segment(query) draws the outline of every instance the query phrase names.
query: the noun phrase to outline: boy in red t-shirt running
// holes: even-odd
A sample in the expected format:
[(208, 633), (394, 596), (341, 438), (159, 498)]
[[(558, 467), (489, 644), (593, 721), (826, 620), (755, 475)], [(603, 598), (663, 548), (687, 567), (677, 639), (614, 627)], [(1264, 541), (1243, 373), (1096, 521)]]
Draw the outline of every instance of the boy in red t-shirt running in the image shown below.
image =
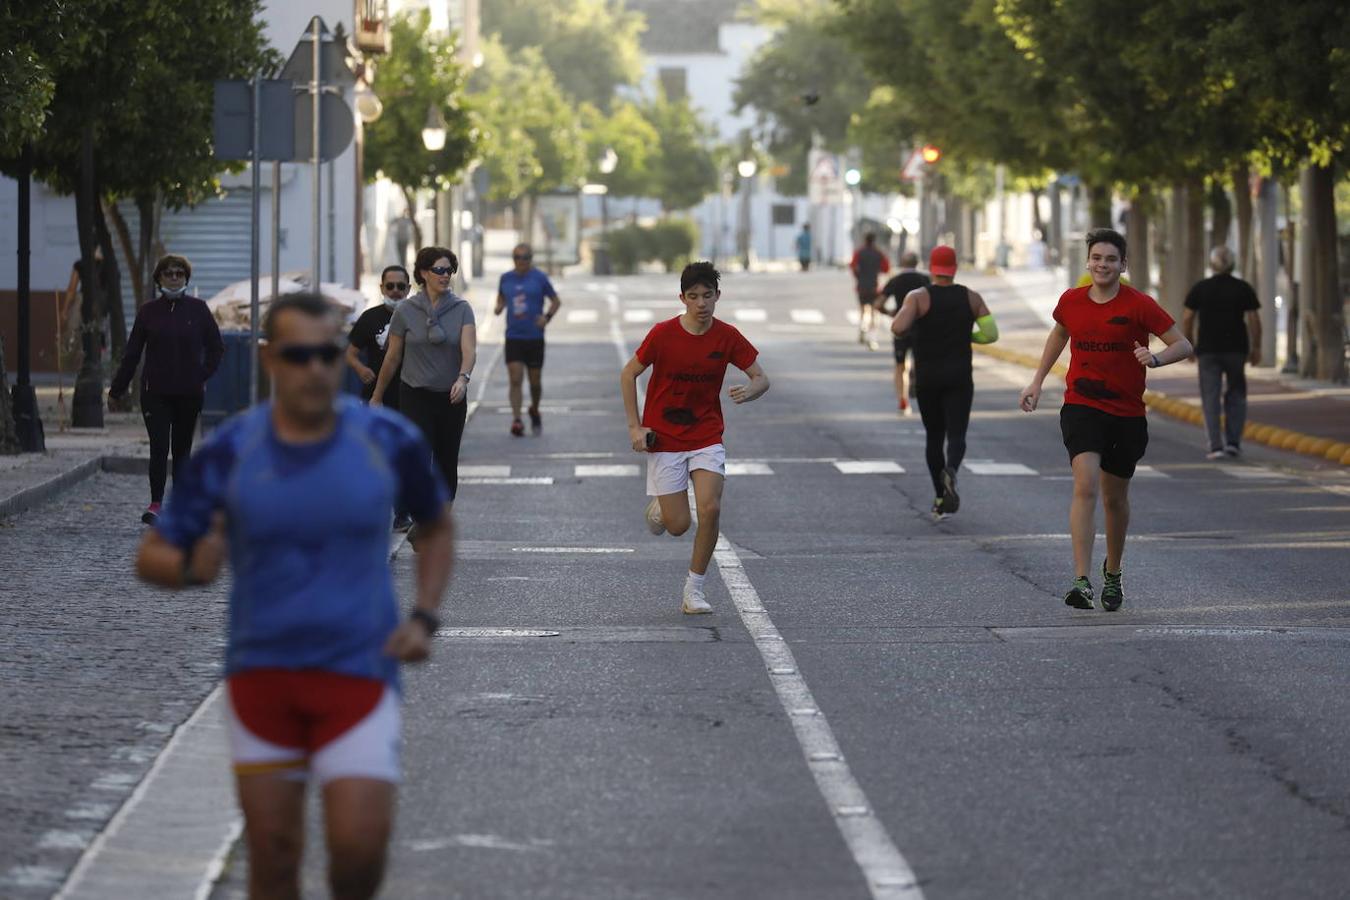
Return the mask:
[[(757, 361), (758, 351), (732, 326), (713, 317), (719, 294), (720, 274), (710, 262), (693, 262), (683, 270), (680, 282), (683, 315), (655, 325), (621, 373), (621, 387), (633, 450), (648, 453), (647, 494), (652, 497), (644, 515), (652, 534), (683, 535), (692, 524), (686, 489), (692, 479), (698, 515), (698, 522), (688, 577), (684, 586), (682, 608), (685, 614), (711, 613), (703, 583), (718, 538), (720, 507), (725, 471), (725, 451), (722, 443), (723, 421), (719, 397), (728, 364), (744, 371), (750, 383), (731, 387), (728, 394), (736, 405), (761, 397), (769, 388), (769, 380)], [(648, 367), (652, 367), (645, 406), (639, 418), (637, 379)]]
[[(1130, 512), (1128, 497), (1129, 481), (1148, 444), (1144, 399), (1145, 370), (1182, 361), (1192, 356), (1192, 348), (1170, 317), (1153, 298), (1120, 281), (1126, 265), (1126, 240), (1111, 229), (1098, 229), (1087, 234), (1089, 285), (1068, 290), (1061, 297), (1054, 312), (1055, 325), (1051, 330), (1033, 381), (1020, 393), (1019, 406), (1029, 413), (1037, 408), (1044, 380), (1067, 344), (1072, 346), (1065, 401), (1059, 416), (1063, 440), (1070, 457), (1074, 480), (1070, 525), (1076, 576), (1064, 603), (1080, 609), (1093, 609), (1093, 588), (1089, 579), (1099, 485), (1105, 517), (1107, 551), (1103, 566), (1102, 609), (1116, 611), (1123, 605), (1122, 559)], [(1148, 349), (1150, 335), (1157, 335), (1168, 346), (1156, 355)]]

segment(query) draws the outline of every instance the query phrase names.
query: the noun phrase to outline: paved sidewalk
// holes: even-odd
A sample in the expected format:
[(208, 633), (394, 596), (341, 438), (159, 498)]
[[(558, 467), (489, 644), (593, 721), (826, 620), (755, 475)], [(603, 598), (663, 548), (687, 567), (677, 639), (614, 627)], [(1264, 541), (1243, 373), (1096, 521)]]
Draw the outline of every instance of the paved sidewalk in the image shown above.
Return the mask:
[[(1350, 387), (1283, 376), (1275, 366), (1248, 368), (1248, 421), (1243, 433), (1246, 441), (1297, 452), (1335, 464), (1350, 465)], [(962, 280), (986, 294), (1000, 319), (1001, 337), (997, 344), (976, 349), (1005, 360), (1032, 367), (1038, 363), (1054, 305), (1064, 288), (1062, 271), (1009, 271), (993, 275), (975, 274)], [(1151, 410), (1199, 426), (1196, 445), (1205, 450), (1197, 368), (1189, 362), (1149, 372), (1146, 400)], [(1017, 298), (1035, 314), (1034, 318), (1013, 313), (1004, 327), (1004, 317), (998, 301)], [(1061, 359), (1061, 367), (1067, 364), (1067, 353)]]

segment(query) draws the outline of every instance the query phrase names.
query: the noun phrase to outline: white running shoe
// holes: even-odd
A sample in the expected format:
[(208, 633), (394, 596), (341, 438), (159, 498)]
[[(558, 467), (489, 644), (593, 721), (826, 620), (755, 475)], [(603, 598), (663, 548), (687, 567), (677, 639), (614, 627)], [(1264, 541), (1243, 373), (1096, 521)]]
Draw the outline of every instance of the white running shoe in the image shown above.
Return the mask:
[(653, 535), (662, 535), (666, 530), (661, 513), (659, 498), (653, 497), (647, 506), (645, 512), (645, 519), (647, 526)]
[(686, 582), (683, 593), (682, 612), (691, 615), (712, 613), (712, 606), (706, 601), (703, 589), (694, 586), (690, 583)]

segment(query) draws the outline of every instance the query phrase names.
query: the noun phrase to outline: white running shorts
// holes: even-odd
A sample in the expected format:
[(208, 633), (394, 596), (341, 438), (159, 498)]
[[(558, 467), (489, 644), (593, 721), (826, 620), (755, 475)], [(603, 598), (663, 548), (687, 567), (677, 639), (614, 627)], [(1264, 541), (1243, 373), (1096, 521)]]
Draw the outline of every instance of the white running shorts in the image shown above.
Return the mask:
[(685, 492), (689, 484), (691, 471), (706, 470), (725, 477), (725, 449), (723, 444), (719, 443), (691, 451), (661, 451), (649, 453), (647, 477), (647, 496), (659, 496)]

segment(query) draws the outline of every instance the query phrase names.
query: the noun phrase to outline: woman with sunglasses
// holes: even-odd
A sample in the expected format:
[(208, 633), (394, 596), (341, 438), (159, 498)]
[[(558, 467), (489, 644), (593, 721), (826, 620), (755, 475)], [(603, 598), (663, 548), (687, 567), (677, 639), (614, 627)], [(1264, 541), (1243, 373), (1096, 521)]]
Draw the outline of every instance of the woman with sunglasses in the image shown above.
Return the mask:
[(398, 304), (391, 319), (384, 358), (370, 403), (380, 406), (401, 366), (399, 393), (400, 411), (417, 425), (429, 443), (453, 501), (457, 491), (458, 452), (467, 416), (466, 398), (470, 376), (476, 360), (476, 328), (472, 305), (451, 290), (451, 281), (459, 266), (455, 253), (441, 247), (423, 247), (416, 255), (413, 277), (422, 290)]
[(125, 395), (143, 354), (140, 403), (150, 445), (149, 477), (151, 501), (141, 518), (145, 524), (154, 524), (160, 514), (168, 472), (168, 458), (172, 451), (174, 483), (178, 481), (191, 452), (198, 417), (202, 409), (205, 385), (219, 365), (225, 348), (216, 321), (204, 301), (186, 294), (192, 267), (185, 257), (171, 254), (160, 258), (153, 271), (153, 280), (158, 289), (157, 296), (139, 307), (122, 359), (109, 387), (109, 398), (118, 399)]

